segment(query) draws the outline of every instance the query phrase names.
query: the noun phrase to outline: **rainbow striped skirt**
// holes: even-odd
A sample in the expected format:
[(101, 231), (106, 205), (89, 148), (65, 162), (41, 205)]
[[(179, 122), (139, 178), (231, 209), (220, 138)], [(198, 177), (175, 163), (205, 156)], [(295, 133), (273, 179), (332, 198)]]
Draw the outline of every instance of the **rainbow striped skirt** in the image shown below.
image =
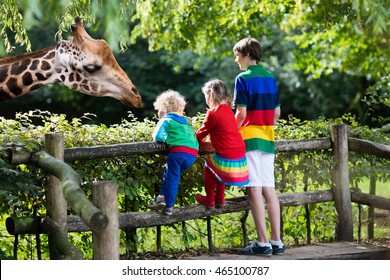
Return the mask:
[(213, 173), (217, 179), (227, 185), (236, 186), (246, 186), (249, 182), (247, 161), (245, 156), (239, 159), (229, 159), (223, 158), (218, 155), (215, 152), (211, 157), (207, 158), (205, 162), (205, 167), (209, 169)]

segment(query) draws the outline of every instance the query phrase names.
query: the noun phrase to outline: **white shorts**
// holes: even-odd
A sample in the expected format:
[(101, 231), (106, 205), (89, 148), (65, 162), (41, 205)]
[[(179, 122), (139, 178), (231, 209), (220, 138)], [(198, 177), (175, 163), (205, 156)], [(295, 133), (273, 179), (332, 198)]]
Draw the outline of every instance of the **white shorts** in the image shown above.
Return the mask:
[(250, 181), (247, 187), (275, 187), (274, 164), (275, 154), (267, 153), (257, 150), (253, 151), (246, 152), (247, 164), (248, 164), (249, 180)]

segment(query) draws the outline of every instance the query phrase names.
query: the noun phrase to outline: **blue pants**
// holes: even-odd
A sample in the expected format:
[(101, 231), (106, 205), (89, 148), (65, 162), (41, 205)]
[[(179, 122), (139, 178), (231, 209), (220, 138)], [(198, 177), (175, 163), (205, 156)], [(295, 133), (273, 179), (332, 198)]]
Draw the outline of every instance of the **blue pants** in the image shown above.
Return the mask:
[(191, 155), (186, 153), (176, 152), (172, 152), (168, 154), (167, 163), (165, 169), (163, 178), (163, 182), (160, 191), (160, 195), (164, 195), (165, 199), (166, 207), (169, 208), (173, 207), (175, 203), (179, 185), (181, 174), (191, 166), (192, 166), (196, 159), (196, 156)]

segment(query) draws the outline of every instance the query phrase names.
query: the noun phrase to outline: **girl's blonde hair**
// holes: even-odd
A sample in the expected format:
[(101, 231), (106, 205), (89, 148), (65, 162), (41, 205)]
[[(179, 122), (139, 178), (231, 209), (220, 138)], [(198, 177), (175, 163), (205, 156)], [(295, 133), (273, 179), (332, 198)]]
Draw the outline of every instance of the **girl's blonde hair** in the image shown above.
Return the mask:
[(170, 89), (159, 94), (156, 99), (153, 105), (156, 111), (161, 112), (163, 116), (164, 115), (170, 112), (178, 112), (183, 113), (186, 103), (185, 98), (178, 92)]
[(210, 80), (209, 82), (205, 83), (202, 89), (203, 94), (206, 95), (210, 96), (210, 100), (208, 101), (212, 104), (209, 104), (210, 107), (214, 107), (219, 105), (223, 103), (225, 103), (232, 107), (232, 97), (227, 88), (224, 82), (218, 79), (213, 79), (215, 80)]

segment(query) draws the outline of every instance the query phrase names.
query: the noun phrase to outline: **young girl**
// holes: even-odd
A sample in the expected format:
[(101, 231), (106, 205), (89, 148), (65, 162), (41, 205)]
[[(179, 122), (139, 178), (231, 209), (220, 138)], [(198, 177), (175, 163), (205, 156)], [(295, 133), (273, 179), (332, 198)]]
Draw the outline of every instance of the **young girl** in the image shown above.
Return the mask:
[(178, 91), (168, 90), (159, 95), (153, 105), (157, 111), (160, 119), (155, 128), (152, 135), (153, 141), (164, 142), (168, 145), (169, 150), (166, 167), (164, 172), (163, 181), (159, 194), (149, 207), (154, 210), (162, 210), (167, 215), (171, 215), (173, 211), (173, 207), (175, 203), (181, 174), (191, 166), (195, 162), (198, 152), (199, 145), (195, 135), (195, 129), (192, 125), (191, 119), (182, 115), (186, 104), (184, 97)]
[(199, 143), (205, 142), (205, 138), (209, 136), (215, 152), (212, 156), (206, 159), (204, 169), (204, 179), (206, 195), (196, 194), (196, 200), (201, 204), (205, 205), (207, 208), (222, 207), (226, 205), (225, 198), (225, 185), (240, 186), (245, 186), (248, 182), (248, 171), (245, 153), (245, 144), (238, 130), (234, 114), (232, 110), (232, 97), (227, 90), (226, 86), (222, 80), (211, 80), (202, 87), (202, 91), (205, 97), (209, 109), (202, 125), (196, 133)]

